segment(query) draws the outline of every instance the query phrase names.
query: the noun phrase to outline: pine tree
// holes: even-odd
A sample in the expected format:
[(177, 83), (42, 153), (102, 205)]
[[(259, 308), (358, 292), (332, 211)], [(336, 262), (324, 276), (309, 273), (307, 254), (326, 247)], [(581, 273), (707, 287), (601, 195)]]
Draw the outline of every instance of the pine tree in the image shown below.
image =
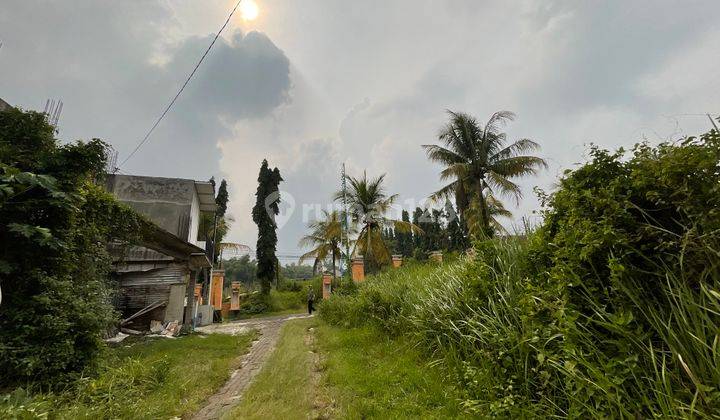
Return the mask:
[(275, 255), (277, 243), (277, 238), (275, 217), (279, 212), (280, 195), (278, 186), (283, 180), (277, 167), (270, 171), (267, 160), (263, 160), (258, 177), (258, 186), (256, 194), (256, 203), (252, 212), (253, 220), (258, 227), (258, 238), (256, 247), (257, 277), (261, 284), (261, 290), (263, 294), (269, 294), (272, 282), (277, 276), (277, 260)]

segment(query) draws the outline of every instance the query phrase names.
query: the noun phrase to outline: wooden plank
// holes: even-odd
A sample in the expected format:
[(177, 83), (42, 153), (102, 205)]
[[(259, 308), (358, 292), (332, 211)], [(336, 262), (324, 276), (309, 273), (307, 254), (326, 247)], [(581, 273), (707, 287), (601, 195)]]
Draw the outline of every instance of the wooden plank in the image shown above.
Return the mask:
[(136, 318), (150, 311), (166, 304), (167, 304), (167, 301), (157, 301), (153, 303), (152, 303), (129, 317), (123, 320), (122, 320), (120, 324), (123, 325), (127, 323), (131, 320)]

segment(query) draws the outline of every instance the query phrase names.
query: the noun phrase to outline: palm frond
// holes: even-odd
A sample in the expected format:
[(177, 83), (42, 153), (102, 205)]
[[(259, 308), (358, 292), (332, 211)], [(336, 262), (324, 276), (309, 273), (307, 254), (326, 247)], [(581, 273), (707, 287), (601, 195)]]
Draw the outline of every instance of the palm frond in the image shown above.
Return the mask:
[(515, 118), (515, 114), (510, 111), (498, 111), (493, 114), (485, 125), (484, 132), (484, 136), (492, 134), (498, 134), (501, 127), (506, 125), (508, 121), (513, 121)]
[(498, 193), (503, 196), (512, 197), (517, 201), (522, 197), (522, 193), (520, 187), (516, 184), (505, 177), (495, 172), (487, 172), (485, 180), (489, 187), (494, 193)]
[(540, 149), (540, 145), (534, 141), (529, 139), (524, 138), (517, 141), (499, 151), (492, 157), (494, 161), (498, 161), (509, 158), (514, 157), (527, 152), (535, 151)]
[(534, 175), (538, 173), (540, 169), (547, 169), (547, 164), (544, 159), (533, 156), (516, 156), (493, 162), (488, 168), (489, 170), (505, 177), (518, 177), (528, 175)]
[(422, 235), (424, 234), (424, 231), (418, 226), (412, 223), (399, 220), (391, 220), (392, 227), (398, 232), (405, 233), (410, 233)]

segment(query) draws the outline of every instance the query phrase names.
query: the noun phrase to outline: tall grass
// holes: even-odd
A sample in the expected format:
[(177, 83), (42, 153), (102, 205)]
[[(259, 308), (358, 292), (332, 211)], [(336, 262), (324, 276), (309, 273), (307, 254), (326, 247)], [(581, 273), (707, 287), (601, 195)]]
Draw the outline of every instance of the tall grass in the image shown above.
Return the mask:
[(720, 134), (715, 131), (701, 137), (652, 147), (643, 143), (632, 149), (629, 159), (622, 150), (612, 153), (593, 147), (590, 162), (565, 174), (554, 194), (540, 196), (546, 207), (541, 227), (520, 237), (476, 243), (476, 260), (467, 260), (438, 269), (415, 267), (370, 278), (355, 295), (332, 299), (321, 308), (327, 321), (351, 326), (372, 323), (390, 333), (410, 335), (436, 361), (455, 371), (455, 381), (464, 392), (464, 408), (479, 415), (509, 417), (632, 418), (720, 418), (720, 206)]
[(40, 418), (63, 419), (140, 419), (186, 417), (200, 409), (207, 398), (218, 390), (227, 379), (239, 355), (243, 354), (251, 344), (256, 333), (235, 336), (215, 334), (207, 336), (193, 335), (181, 337), (174, 340), (164, 339), (145, 340), (128, 338), (118, 347), (107, 349), (103, 357), (100, 374), (90, 377), (83, 377), (67, 385), (65, 389), (45, 390), (38, 383), (27, 389), (18, 388), (7, 394), (0, 394), (0, 419), (33, 419)]
[[(667, 268), (642, 277), (624, 275), (621, 267), (614, 267), (613, 281), (617, 292), (625, 294), (635, 306), (614, 311), (599, 297), (587, 292), (583, 283), (569, 285), (554, 282), (547, 276), (537, 275), (536, 268), (530, 265), (534, 238), (499, 240), (478, 244), (476, 260), (466, 259), (439, 267), (430, 265), (410, 267), (369, 278), (354, 295), (334, 297), (321, 305), (321, 317), (330, 323), (347, 327), (373, 325), (392, 335), (404, 335), (413, 339), (433, 363), (442, 364), (455, 375), (454, 382), (463, 392), (463, 406), (469, 412), (487, 416), (520, 417), (690, 418), (718, 418), (720, 303), (717, 278), (687, 279)], [(643, 292), (653, 276), (663, 276), (663, 284), (654, 288), (655, 300), (649, 300)], [(583, 297), (569, 301), (568, 287), (575, 289), (574, 294)]]

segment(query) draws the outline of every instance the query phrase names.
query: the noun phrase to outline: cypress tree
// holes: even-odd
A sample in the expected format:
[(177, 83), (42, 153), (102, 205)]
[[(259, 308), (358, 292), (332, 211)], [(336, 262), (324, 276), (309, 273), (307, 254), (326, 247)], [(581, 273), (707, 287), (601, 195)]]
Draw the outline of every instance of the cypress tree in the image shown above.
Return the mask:
[(229, 195), (227, 189), (227, 183), (225, 179), (223, 179), (219, 187), (217, 195), (215, 200), (217, 207), (216, 213), (218, 218), (222, 218), (226, 214), (227, 208), (227, 204), (229, 200)]
[(278, 169), (269, 170), (267, 159), (263, 160), (258, 177), (258, 186), (256, 194), (256, 203), (252, 212), (253, 220), (258, 227), (258, 238), (256, 247), (257, 277), (261, 285), (262, 294), (269, 294), (272, 282), (277, 276), (277, 260), (275, 255), (277, 243), (276, 225), (275, 217), (279, 212), (280, 195), (278, 185), (283, 180)]

